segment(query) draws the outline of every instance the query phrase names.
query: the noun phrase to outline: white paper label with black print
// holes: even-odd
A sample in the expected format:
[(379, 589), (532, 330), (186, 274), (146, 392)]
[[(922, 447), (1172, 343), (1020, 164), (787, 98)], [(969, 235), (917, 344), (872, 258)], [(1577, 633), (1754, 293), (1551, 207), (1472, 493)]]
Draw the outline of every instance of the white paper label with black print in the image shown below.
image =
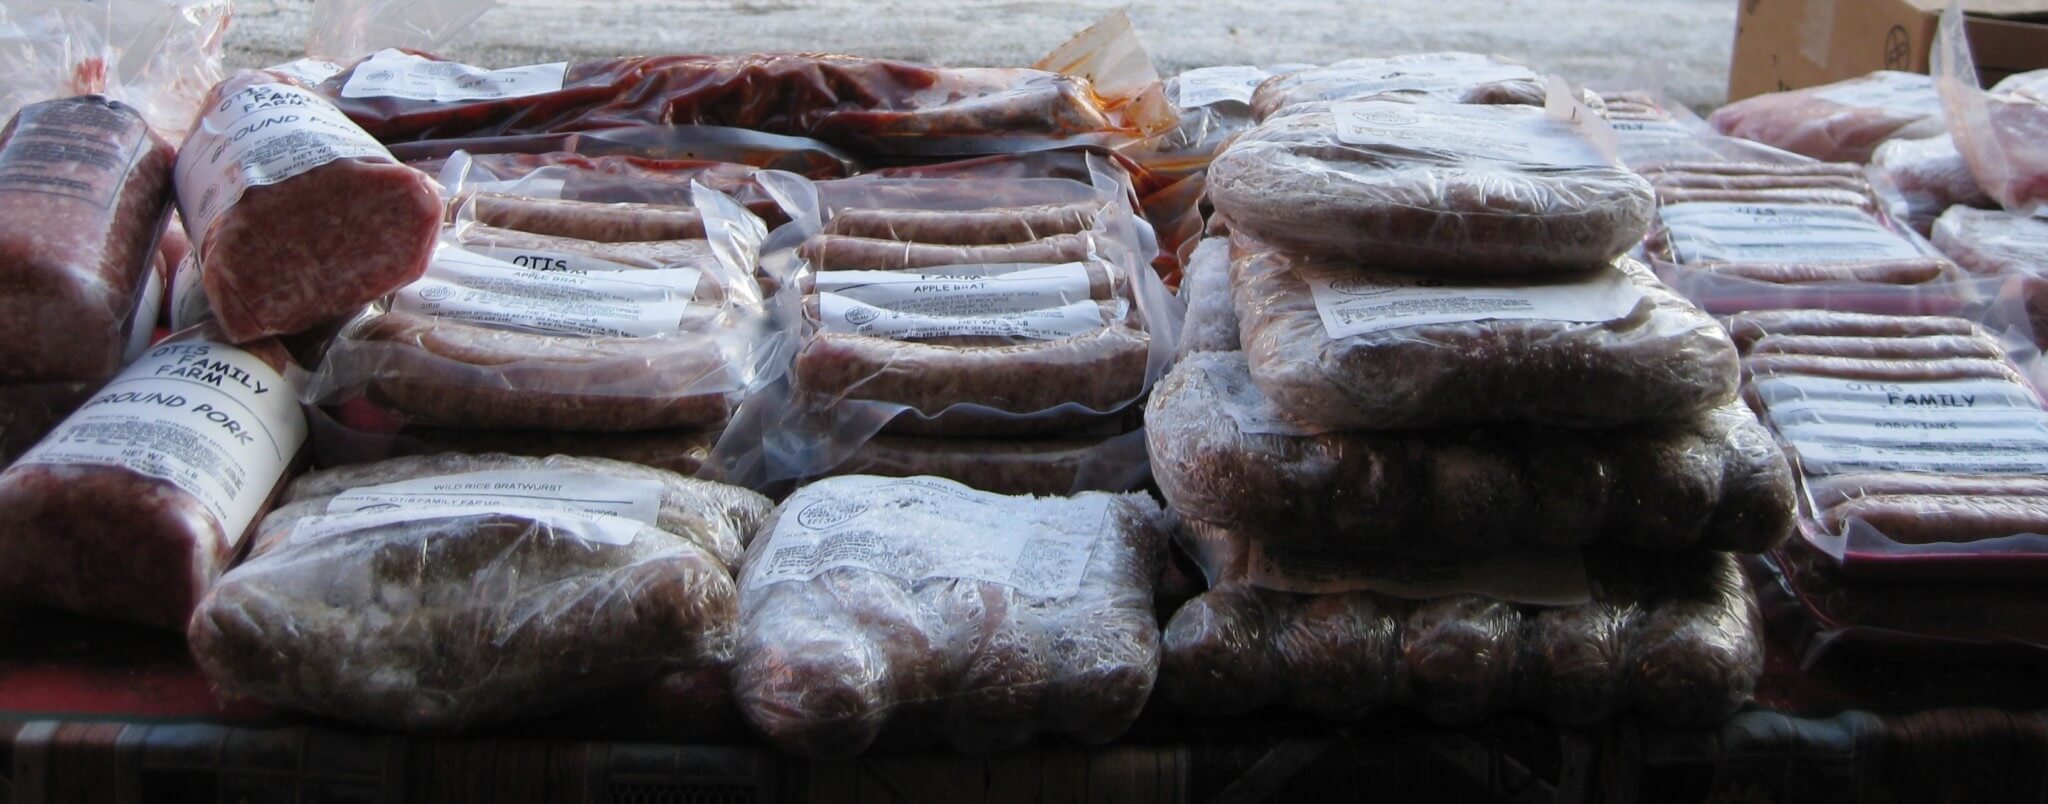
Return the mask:
[(950, 272), (943, 267), (910, 271), (825, 271), (814, 274), (815, 290), (896, 312), (938, 317), (963, 318), (1057, 308), (1092, 299), (1090, 271), (1083, 263), (1068, 263), (997, 273), (967, 270)]
[(765, 548), (746, 564), (741, 585), (748, 592), (773, 583), (808, 581), (832, 569), (854, 569), (883, 574), (911, 583), (934, 578), (963, 578), (1010, 586), (1025, 596), (1058, 599), (1077, 593), (1098, 543), (1112, 529), (1110, 494), (1089, 494), (1073, 498), (1008, 496), (979, 491), (953, 481), (934, 477), (890, 478), (851, 476), (824, 480), (802, 488), (786, 500)]
[(1909, 471), (1969, 474), (2048, 471), (2048, 418), (2029, 390), (2015, 381), (1980, 379), (1921, 382), (1891, 382), (1798, 376), (1774, 376), (1755, 380), (1752, 393), (1765, 404), (1766, 419), (1799, 456), (1802, 469), (1811, 475), (1864, 471)]
[(179, 151), (174, 177), (179, 211), (191, 233), (206, 233), (220, 214), (235, 204), (249, 187), (279, 183), (336, 160), (372, 158), (394, 162), (387, 149), (326, 100), (304, 89), (281, 83), (259, 83), (231, 92), (206, 111)]
[(1926, 256), (1911, 242), (1860, 210), (1836, 205), (1757, 204), (1714, 202), (1691, 202), (1662, 207), (1659, 211), (1675, 258), (1682, 263), (1727, 262), (1784, 263), (1833, 263), (1867, 260), (1908, 259)]
[(425, 277), (393, 293), (393, 310), (491, 327), (555, 335), (594, 337), (647, 337), (678, 331), (702, 274), (693, 269), (592, 272), (533, 270), (445, 245), (438, 249)]
[(663, 484), (651, 478), (630, 478), (574, 470), (516, 469), (452, 474), (414, 479), (352, 489), (330, 499), (323, 516), (309, 517), (293, 525), (292, 541), (311, 540), (340, 533), (413, 521), (466, 518), (495, 515), (532, 521), (558, 533), (595, 544), (630, 545), (641, 528), (657, 525)]
[(1192, 69), (1179, 74), (1174, 80), (1178, 88), (1178, 106), (1186, 110), (1226, 102), (1249, 104), (1255, 90), (1270, 74), (1261, 67), (1246, 65), (1232, 65)]
[(376, 53), (358, 65), (339, 94), (346, 99), (392, 97), (431, 102), (454, 102), (518, 98), (559, 91), (563, 88), (568, 62), (562, 62), (489, 70), (454, 62), (428, 59), (391, 48)]
[(112, 380), (18, 461), (16, 465), (111, 466), (164, 481), (192, 496), (232, 539), (244, 533), (307, 439), (307, 425), (294, 384), (258, 357), (231, 345), (200, 340), (159, 343)]
[(1031, 340), (1055, 340), (1098, 330), (1121, 319), (1126, 311), (1126, 303), (1120, 300), (1105, 304), (1087, 300), (1051, 308), (960, 316), (943, 316), (887, 309), (833, 293), (820, 293), (815, 296), (818, 302), (821, 327), (828, 332), (903, 340), (916, 340), (947, 337), (992, 337)]
[(1330, 337), (1340, 338), (1421, 325), (1501, 319), (1540, 319), (1574, 322), (1601, 322), (1626, 317), (1641, 301), (1644, 293), (1621, 269), (1610, 267), (1595, 270), (1576, 282), (1522, 285), (1504, 283), (1454, 284), (1435, 278), (1344, 269), (1303, 270), (1299, 274), (1309, 284), (1315, 305)]
[(333, 61), (311, 57), (306, 57), (266, 68), (267, 71), (283, 74), (310, 86), (319, 84), (344, 70), (345, 66)]

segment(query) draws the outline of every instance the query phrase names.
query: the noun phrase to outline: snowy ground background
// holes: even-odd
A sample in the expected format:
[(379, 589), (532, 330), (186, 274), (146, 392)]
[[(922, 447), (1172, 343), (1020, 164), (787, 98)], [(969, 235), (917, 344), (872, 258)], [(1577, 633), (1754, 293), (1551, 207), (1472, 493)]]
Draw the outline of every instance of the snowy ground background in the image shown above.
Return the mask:
[[(1517, 58), (1584, 82), (1615, 81), (1642, 88), (1660, 88), (1687, 105), (1704, 108), (1724, 98), (1737, 0), (1378, 0), (1315, 3), (1309, 0), (1192, 0), (1125, 4), (1162, 75), (1205, 65), (1289, 61), (1325, 62), (1347, 57), (1449, 49), (1489, 52)], [(584, 57), (679, 52), (831, 51), (961, 65), (1026, 65), (1118, 5), (1077, 0), (913, 0), (789, 2), (782, 0), (504, 0), (441, 51), (448, 57), (492, 67)], [(238, 3), (228, 42), (231, 66), (260, 66), (301, 56), (311, 16), (312, 0), (249, 0)]]

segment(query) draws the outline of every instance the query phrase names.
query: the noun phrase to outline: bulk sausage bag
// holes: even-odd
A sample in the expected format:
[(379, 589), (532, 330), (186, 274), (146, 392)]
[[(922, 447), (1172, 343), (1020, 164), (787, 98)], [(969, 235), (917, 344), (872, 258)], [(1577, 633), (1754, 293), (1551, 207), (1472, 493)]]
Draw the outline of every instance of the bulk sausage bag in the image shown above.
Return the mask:
[(1567, 98), (1552, 109), (1515, 105), (1492, 106), (1380, 99), (1334, 104), (1329, 111), (1306, 111), (1270, 120), (1240, 136), (1210, 165), (1208, 196), (1233, 230), (1297, 253), (1351, 259), (1377, 270), (1448, 276), (1528, 276), (1572, 273), (1616, 258), (1640, 240), (1650, 221), (1653, 201), (1648, 184), (1615, 160), (1604, 121)]
[(1718, 550), (1761, 552), (1792, 534), (1795, 502), (1792, 473), (1768, 433), (1744, 407), (1732, 402), (1679, 422), (1590, 431), (1516, 425), (1402, 432), (1320, 431), (1291, 421), (1257, 388), (1241, 353), (1202, 353), (1185, 358), (1156, 388), (1146, 416), (1154, 479), (1176, 511), (1262, 541), (1344, 545), (1415, 555), (1480, 556), (1517, 543), (1577, 548), (1595, 543), (1667, 550), (1695, 546)]
[(291, 485), (280, 508), (264, 520), (249, 558), (225, 576), (190, 620), (192, 652), (218, 689), (274, 705), (393, 730), (448, 730), (542, 715), (625, 686), (728, 660), (735, 634), (737, 596), (727, 566), (771, 505), (754, 492), (649, 468), (599, 459), (444, 454), (403, 458), (308, 474)]
[(750, 548), (740, 579), (742, 624), (734, 682), (742, 714), (778, 749), (816, 758), (857, 755), (884, 734), (910, 742), (934, 737), (969, 753), (1012, 749), (1044, 732), (1098, 745), (1121, 735), (1146, 703), (1158, 665), (1158, 631), (1152, 608), (1152, 585), (1163, 558), (1166, 538), (1158, 506), (1142, 494), (1085, 493), (1069, 498), (1008, 497), (974, 490), (944, 479), (849, 476), (824, 480), (798, 490), (778, 507)]
[(184, 331), (151, 348), (0, 475), (0, 579), (0, 598), (166, 628), (181, 628), (200, 597), (240, 551), (246, 535), (296, 461), (307, 434), (287, 353), (272, 340), (232, 347), (204, 328)]
[(1825, 162), (1867, 162), (1880, 145), (1894, 139), (1915, 139), (1939, 135), (1944, 129), (1941, 101), (1932, 78), (1924, 75), (1883, 69), (1857, 78), (1811, 88), (1766, 94), (1731, 103), (1714, 111), (1708, 118), (1716, 130), (1725, 135), (1758, 141)]
[(367, 303), (419, 277), (426, 268), (443, 213), (439, 189), (427, 175), (396, 162), (384, 148), (324, 100), (274, 74), (244, 70), (215, 87), (194, 130), (179, 154), (176, 177), (179, 208), (195, 250), (207, 298), (225, 334), (237, 343), (266, 335), (295, 333), (348, 316)]
[[(1438, 723), (1471, 723), (1509, 710), (1534, 710), (1567, 725), (1589, 724), (1629, 711), (1666, 723), (1700, 725), (1723, 720), (1747, 702), (1763, 669), (1764, 649), (1756, 602), (1735, 559), (1727, 554), (1684, 550), (1668, 554), (1588, 553), (1582, 571), (1585, 602), (1533, 606), (1464, 592), (1413, 600), (1362, 591), (1305, 595), (1265, 589), (1229, 575), (1177, 611), (1164, 629), (1159, 688), (1164, 700), (1188, 712), (1212, 716), (1239, 714), (1275, 704), (1326, 719), (1350, 720), (1393, 707), (1416, 709)], [(1372, 565), (1348, 571), (1325, 562), (1313, 564), (1322, 583), (1380, 575)], [(1245, 550), (1242, 540), (1211, 531), (1200, 538), (1223, 542), (1198, 552), (1227, 557)]]
[(169, 209), (173, 150), (132, 107), (96, 95), (40, 102), (23, 108), (0, 134), (0, 279), (0, 320), (6, 328), (0, 344), (0, 382), (104, 381), (120, 368), (137, 324), (146, 331), (157, 311), (143, 308), (153, 255)]
[(1737, 378), (1735, 349), (1714, 320), (1657, 281), (1641, 264), (1626, 258), (1563, 278), (1427, 283), (1350, 264), (1294, 257), (1240, 235), (1234, 235), (1233, 292), (1252, 379), (1279, 410), (1304, 423), (1330, 429), (1398, 429), (1492, 422), (1522, 422), (1570, 427), (1609, 427), (1632, 423), (1688, 420), (1733, 399)]

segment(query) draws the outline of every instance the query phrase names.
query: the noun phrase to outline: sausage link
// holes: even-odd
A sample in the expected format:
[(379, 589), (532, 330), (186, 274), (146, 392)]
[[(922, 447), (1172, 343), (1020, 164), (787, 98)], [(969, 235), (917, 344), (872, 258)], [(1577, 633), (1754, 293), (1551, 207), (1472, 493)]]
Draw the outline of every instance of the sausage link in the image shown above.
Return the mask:
[(1978, 334), (1977, 327), (1966, 319), (1940, 316), (1895, 316), (1821, 310), (1792, 309), (1747, 312), (1731, 316), (1726, 325), (1739, 348), (1747, 352), (1757, 340), (1769, 335), (1794, 335), (1868, 337), (1907, 337)]
[(2003, 359), (2004, 353), (1998, 344), (1984, 337), (1947, 335), (1894, 338), (1871, 337), (1788, 335), (1768, 335), (1755, 342), (1750, 350), (1750, 354), (1794, 354), (1864, 359), (1902, 359), (1933, 360), (1956, 358)]
[(900, 270), (954, 265), (1039, 263), (1053, 264), (1088, 260), (1093, 254), (1093, 239), (1085, 234), (1062, 234), (1036, 240), (1010, 244), (971, 246), (919, 243), (838, 235), (822, 235), (809, 239), (798, 248), (798, 255), (820, 270)]
[(1724, 262), (1689, 264), (1688, 268), (1710, 273), (1776, 284), (1801, 284), (1831, 282), (1861, 282), (1897, 285), (1913, 285), (1934, 281), (1952, 272), (1950, 263), (1940, 258), (1925, 258), (1837, 263), (1780, 263)]
[(1666, 163), (1641, 169), (1645, 175), (1664, 173), (1683, 173), (1717, 175), (1833, 176), (1859, 178), (1864, 174), (1860, 165), (1846, 163), (1814, 162), (1787, 164), (1740, 162), (1700, 162), (1680, 161)]
[(1058, 340), (994, 347), (962, 347), (903, 342), (874, 337), (821, 332), (814, 335), (797, 356), (795, 371), (800, 388), (834, 399), (848, 397), (902, 404), (932, 416), (955, 404), (975, 404), (1014, 414), (1027, 414), (1074, 402), (1096, 411), (1112, 411), (1136, 398), (1143, 389), (1150, 338), (1143, 332), (1118, 325)]
[(1744, 369), (1750, 376), (1801, 375), (1857, 380), (1928, 381), (1967, 379), (1990, 379), (2023, 382), (2014, 369), (2004, 361), (1969, 358), (1956, 358), (1932, 360), (1907, 360), (1867, 359), (1801, 354), (1768, 354), (1746, 358), (1743, 362)]
[(1659, 189), (1752, 191), (1759, 190), (1836, 190), (1865, 194), (1871, 191), (1869, 183), (1859, 178), (1829, 175), (1821, 176), (1743, 175), (1666, 172), (1647, 175), (1653, 185)]
[(1807, 480), (1807, 491), (1815, 510), (1826, 511), (1854, 499), (1876, 496), (1922, 495), (1988, 497), (2012, 496), (2048, 498), (2048, 479), (2019, 476), (1942, 475), (1901, 472), (1877, 472), (1873, 473), (1842, 474)]
[(1090, 230), (1096, 225), (1097, 214), (1093, 205), (1073, 204), (975, 210), (873, 209), (850, 209), (837, 211), (823, 230), (830, 234), (943, 245), (988, 245), (1021, 243), (1061, 234), (1073, 234)]
[(1825, 528), (1840, 533), (1853, 521), (1862, 521), (1891, 540), (1905, 544), (1924, 544), (1946, 542), (1970, 542), (2021, 534), (2048, 534), (2048, 498), (1951, 494), (1880, 494), (1852, 498), (1825, 510), (1820, 518)]
[(1770, 189), (1736, 190), (1678, 188), (1658, 185), (1656, 192), (1659, 203), (1666, 205), (1700, 202), (1824, 205), (1850, 207), (1869, 212), (1875, 212), (1876, 202), (1870, 194), (1834, 189)]
[[(494, 193), (475, 193), (467, 197), (477, 222), (490, 226), (539, 234), (601, 242), (624, 242), (704, 239), (705, 231), (701, 215), (694, 209), (648, 204), (610, 204), (554, 199), (535, 198)], [(463, 200), (459, 199), (454, 208), (460, 209)]]

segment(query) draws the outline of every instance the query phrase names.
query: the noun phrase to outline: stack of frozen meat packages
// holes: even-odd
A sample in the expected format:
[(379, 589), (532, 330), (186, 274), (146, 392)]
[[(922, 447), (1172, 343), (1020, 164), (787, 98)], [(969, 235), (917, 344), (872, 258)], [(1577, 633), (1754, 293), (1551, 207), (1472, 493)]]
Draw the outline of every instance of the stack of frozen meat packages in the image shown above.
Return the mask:
[(1605, 124), (1556, 81), (1545, 105), (1474, 105), (1387, 95), (1286, 110), (1243, 135), (1212, 163), (1210, 196), (1229, 229), (1229, 282), (1241, 350), (1189, 353), (1153, 392), (1146, 429), (1157, 484), (1183, 521), (1178, 543), (1208, 577), (1209, 589), (1176, 612), (1165, 630), (1160, 688), (1171, 704), (1218, 716), (1278, 705), (1333, 719), (1404, 707), (1450, 724), (1527, 709), (1582, 724), (1628, 710), (1666, 722), (1707, 723), (1746, 703), (1764, 662), (1756, 604), (1732, 554), (1766, 551), (1794, 528), (1792, 474), (1768, 433), (1737, 399), (1738, 353), (1723, 328), (1624, 254), (1643, 237), (1655, 205), (1650, 185), (1615, 161)]

